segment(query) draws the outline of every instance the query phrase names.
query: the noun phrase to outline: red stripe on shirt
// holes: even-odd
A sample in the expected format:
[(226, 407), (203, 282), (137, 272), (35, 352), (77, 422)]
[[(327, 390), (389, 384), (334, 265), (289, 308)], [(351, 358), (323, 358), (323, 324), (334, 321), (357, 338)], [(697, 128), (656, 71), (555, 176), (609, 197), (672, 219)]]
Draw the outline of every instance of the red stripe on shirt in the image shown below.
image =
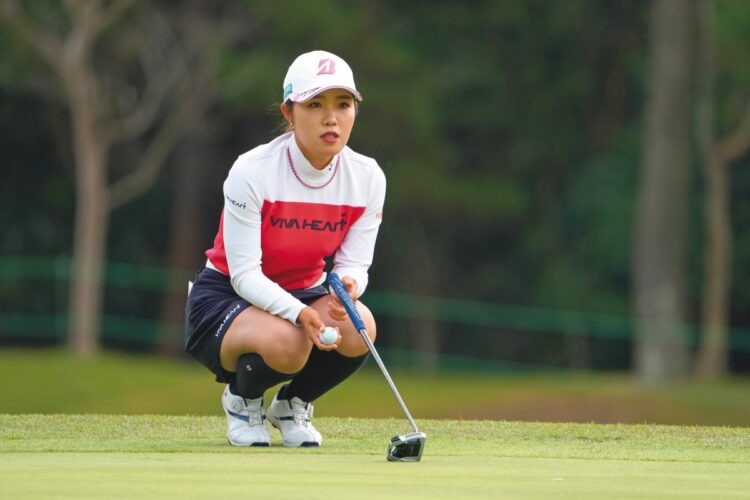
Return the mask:
[[(261, 211), (262, 224), (261, 229), (262, 271), (267, 277), (287, 290), (306, 288), (312, 286), (319, 278), (323, 271), (325, 264), (324, 257), (333, 255), (341, 244), (350, 227), (364, 214), (365, 207), (297, 202), (275, 201), (277, 202), (264, 201)], [(218, 269), (229, 275), (223, 239), (223, 211), (219, 229), (214, 242), (214, 247), (205, 253)]]

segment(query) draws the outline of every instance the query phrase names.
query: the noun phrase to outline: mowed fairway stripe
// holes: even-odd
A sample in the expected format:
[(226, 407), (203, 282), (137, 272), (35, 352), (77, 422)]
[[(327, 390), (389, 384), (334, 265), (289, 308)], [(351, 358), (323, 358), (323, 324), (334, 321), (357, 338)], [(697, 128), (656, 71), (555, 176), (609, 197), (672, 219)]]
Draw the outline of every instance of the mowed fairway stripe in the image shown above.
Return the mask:
[(0, 455), (0, 495), (4, 498), (41, 498), (46, 497), (99, 498), (215, 498), (227, 496), (324, 499), (339, 498), (572, 498), (747, 498), (750, 494), (750, 470), (746, 464), (698, 463), (484, 457), (427, 457), (419, 464), (386, 463), (383, 457), (369, 455), (265, 454), (250, 450), (239, 454), (190, 453), (7, 453)]

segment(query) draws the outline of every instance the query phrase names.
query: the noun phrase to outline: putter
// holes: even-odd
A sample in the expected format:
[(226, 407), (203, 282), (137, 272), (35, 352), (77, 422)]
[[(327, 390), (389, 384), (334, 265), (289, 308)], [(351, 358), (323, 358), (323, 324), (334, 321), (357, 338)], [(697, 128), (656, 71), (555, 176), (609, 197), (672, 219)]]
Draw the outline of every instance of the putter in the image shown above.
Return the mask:
[(363, 339), (399, 403), (414, 432), (404, 435), (397, 435), (391, 438), (388, 445), (387, 456), (387, 461), (420, 462), (426, 439), (426, 435), (418, 430), (417, 426), (413, 419), (367, 333), (363, 322), (350, 296), (339, 277), (336, 273), (330, 273), (328, 280), (329, 284), (344, 306), (354, 326)]

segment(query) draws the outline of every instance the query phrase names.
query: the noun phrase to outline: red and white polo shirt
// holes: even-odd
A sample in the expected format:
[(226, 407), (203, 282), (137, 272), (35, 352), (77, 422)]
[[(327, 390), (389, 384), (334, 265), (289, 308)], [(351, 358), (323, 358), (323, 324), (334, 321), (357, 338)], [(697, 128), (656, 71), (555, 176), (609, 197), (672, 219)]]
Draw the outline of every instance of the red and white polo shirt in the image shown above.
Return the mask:
[(240, 156), (233, 165), (223, 186), (225, 204), (214, 246), (206, 252), (208, 259), (207, 266), (228, 275), (236, 292), (253, 305), (294, 323), (304, 305), (286, 291), (316, 286), (325, 282), (324, 257), (333, 255), (333, 271), (342, 276), (350, 276), (357, 282), (359, 295), (365, 291), (384, 204), (386, 183), (384, 174), (374, 159), (363, 156), (346, 147), (322, 170), (315, 169), (306, 159), (297, 145), (292, 133), (287, 133)]

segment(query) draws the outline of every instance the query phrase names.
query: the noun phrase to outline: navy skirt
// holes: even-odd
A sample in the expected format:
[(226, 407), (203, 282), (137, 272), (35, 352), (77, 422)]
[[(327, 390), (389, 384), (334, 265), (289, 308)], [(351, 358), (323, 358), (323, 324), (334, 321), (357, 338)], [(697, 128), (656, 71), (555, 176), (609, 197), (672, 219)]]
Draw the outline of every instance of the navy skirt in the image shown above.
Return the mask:
[[(213, 269), (203, 268), (197, 274), (186, 304), (185, 341), (186, 351), (214, 374), (217, 382), (224, 383), (232, 382), (235, 374), (223, 369), (220, 362), (220, 348), (224, 335), (234, 319), (245, 309), (252, 305), (238, 296), (231, 284), (229, 277)], [(307, 289), (288, 291), (303, 303), (308, 304), (316, 299), (329, 293), (323, 285)]]

